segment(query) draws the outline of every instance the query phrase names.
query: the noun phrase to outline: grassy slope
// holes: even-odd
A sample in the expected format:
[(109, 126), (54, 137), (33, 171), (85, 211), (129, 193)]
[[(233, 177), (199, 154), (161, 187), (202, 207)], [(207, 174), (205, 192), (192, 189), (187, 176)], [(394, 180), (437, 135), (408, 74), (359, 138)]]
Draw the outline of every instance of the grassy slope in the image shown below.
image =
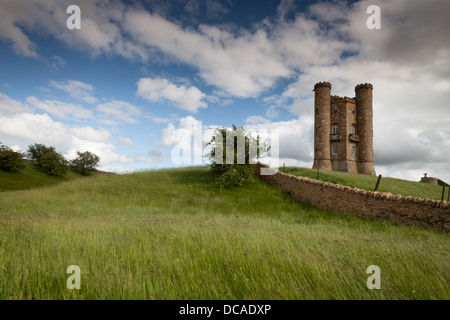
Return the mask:
[[(41, 189), (0, 193), (0, 299), (304, 299), (449, 299), (450, 242), (447, 234), (353, 216), (329, 213), (295, 201), (285, 192), (259, 181), (244, 188), (235, 188), (219, 192), (211, 186), (206, 168), (188, 168), (81, 179)], [(381, 290), (368, 290), (366, 268), (373, 263), (381, 268)], [(81, 290), (68, 290), (66, 268), (73, 264), (81, 267)]]
[[(393, 194), (400, 194), (406, 196), (411, 196), (441, 200), (442, 194), (442, 187), (434, 185), (398, 179), (392, 178), (382, 177), (378, 190), (380, 192), (389, 192)], [(367, 190), (374, 191), (378, 177), (358, 174), (354, 174), (331, 171), (319, 171), (319, 180), (335, 183), (352, 187), (356, 187)], [(294, 167), (286, 167), (284, 172), (299, 176), (303, 176), (314, 179), (317, 179), (317, 170)], [(445, 200), (448, 192), (446, 189)], [(280, 168), (281, 172), (284, 169)]]
[(35, 165), (29, 162), (25, 162), (25, 168), (19, 171), (15, 172), (9, 172), (0, 170), (0, 192), (4, 191), (21, 190), (34, 188), (46, 186), (73, 179), (83, 177), (82, 175), (76, 172), (69, 170), (64, 177), (50, 176), (43, 172)]

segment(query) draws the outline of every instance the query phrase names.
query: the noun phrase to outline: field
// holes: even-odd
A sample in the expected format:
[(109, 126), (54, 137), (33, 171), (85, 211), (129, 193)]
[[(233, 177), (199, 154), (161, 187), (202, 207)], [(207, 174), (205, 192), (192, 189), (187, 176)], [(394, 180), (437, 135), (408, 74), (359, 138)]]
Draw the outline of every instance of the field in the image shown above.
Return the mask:
[[(377, 220), (319, 210), (294, 200), (286, 193), (259, 180), (244, 187), (219, 190), (213, 186), (205, 166), (76, 179), (37, 189), (0, 192), (0, 299), (450, 299), (450, 243), (448, 234)], [(81, 270), (81, 290), (66, 288), (68, 265), (78, 265)], [(375, 264), (381, 269), (381, 289), (368, 290), (366, 268)]]

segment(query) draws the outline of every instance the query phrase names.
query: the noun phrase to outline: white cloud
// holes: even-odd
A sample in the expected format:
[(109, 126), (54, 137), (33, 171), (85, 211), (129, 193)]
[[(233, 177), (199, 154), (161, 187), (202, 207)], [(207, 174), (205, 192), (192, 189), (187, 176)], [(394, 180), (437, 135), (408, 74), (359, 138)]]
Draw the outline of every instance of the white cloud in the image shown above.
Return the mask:
[(263, 90), (272, 86), (277, 78), (290, 75), (289, 69), (282, 63), (274, 45), (270, 40), (267, 33), (262, 29), (252, 33), (245, 30), (239, 30), (239, 36), (235, 36), (232, 31), (211, 26), (201, 25), (198, 31), (186, 30), (177, 25), (166, 20), (158, 15), (140, 11), (130, 11), (125, 14), (124, 26), (137, 42), (145, 46), (154, 47), (182, 62), (198, 67), (200, 75), (207, 83), (217, 86), (233, 95), (243, 97), (256, 96)]
[(36, 108), (47, 112), (51, 114), (59, 117), (65, 119), (75, 118), (80, 119), (88, 119), (93, 117), (93, 111), (89, 110), (78, 104), (67, 103), (55, 100), (45, 100), (43, 101), (33, 96), (26, 98), (26, 102), (30, 105)]
[(4, 94), (0, 93), (0, 116), (5, 115), (10, 115), (31, 111), (30, 107), (16, 100), (15, 100)]
[[(291, 76), (294, 68), (312, 63), (331, 63), (337, 61), (343, 50), (351, 50), (351, 44), (334, 39), (315, 22), (299, 14), (292, 23), (281, 20), (271, 21), (267, 19), (254, 27), (252, 31), (227, 25), (217, 26), (199, 25), (197, 29), (185, 28), (164, 18), (156, 13), (151, 14), (144, 10), (118, 2), (96, 1), (81, 1), (83, 6), (83, 28), (75, 33), (60, 26), (65, 24), (64, 4), (50, 0), (42, 5), (35, 1), (19, 1), (23, 11), (28, 11), (30, 15), (24, 15), (18, 10), (18, 6), (5, 6), (5, 14), (9, 17), (3, 22), (13, 29), (15, 22), (25, 19), (27, 25), (37, 27), (61, 40), (71, 47), (89, 52), (94, 56), (101, 54), (117, 54), (129, 59), (138, 59), (146, 61), (150, 58), (155, 59), (155, 52), (163, 53), (165, 60), (169, 57), (198, 68), (200, 77), (208, 83), (236, 97), (255, 97), (265, 90), (272, 88), (278, 79)], [(215, 1), (206, 1), (211, 15), (229, 10)], [(19, 27), (20, 34), (28, 39)], [(24, 47), (32, 48), (30, 44)]]
[(37, 57), (38, 55), (36, 51), (36, 45), (30, 41), (30, 39), (25, 35), (18, 22), (20, 21), (21, 25), (26, 24), (33, 12), (33, 6), (24, 2), (20, 4), (20, 1), (8, 0), (4, 0), (2, 3), (2, 10), (0, 10), (0, 38), (2, 38), (12, 42), (14, 51), (18, 54), (29, 57)]
[[(448, 15), (450, 8), (450, 2), (443, 0), (422, 1), (400, 0), (393, 1), (365, 0), (354, 4), (351, 12), (348, 16), (348, 23), (342, 26), (342, 32), (348, 32), (352, 38), (360, 42), (360, 54), (374, 60), (380, 59), (400, 65), (415, 65), (420, 66), (424, 69), (431, 69), (442, 76), (450, 77), (450, 66), (448, 62), (450, 53), (450, 43), (448, 39), (449, 22)], [(374, 32), (361, 26), (367, 19), (365, 12), (368, 5), (379, 5), (381, 12), (381, 30)]]
[(206, 126), (199, 120), (191, 116), (187, 116), (179, 119), (177, 127), (170, 122), (167, 127), (162, 130), (162, 137), (161, 144), (165, 147), (172, 146), (171, 156), (172, 164), (181, 164), (181, 160), (185, 164), (202, 164), (205, 160), (203, 156), (205, 153), (206, 143), (210, 141), (213, 134), (213, 129), (218, 126)]
[(199, 108), (206, 108), (207, 104), (203, 100), (207, 96), (194, 86), (188, 88), (183, 85), (178, 86), (169, 81), (169, 80), (158, 77), (159, 78), (142, 78), (137, 83), (138, 88), (137, 93), (140, 96), (150, 101), (156, 102), (165, 99), (173, 103), (177, 107), (181, 109), (196, 113)]
[(249, 124), (256, 124), (260, 123), (265, 124), (272, 122), (271, 121), (261, 116), (257, 115), (253, 115), (246, 118), (245, 122)]
[(277, 118), (279, 114), (279, 112), (277, 111), (275, 106), (273, 105), (271, 105), (266, 111), (266, 117), (272, 119)]
[(71, 129), (71, 133), (76, 137), (81, 140), (85, 140), (94, 142), (99, 143), (104, 143), (108, 142), (111, 135), (110, 131), (104, 128), (97, 129), (97, 130), (91, 127), (76, 127)]
[(108, 124), (115, 125), (123, 123), (137, 123), (139, 118), (143, 115), (143, 111), (138, 107), (127, 102), (118, 100), (113, 100), (113, 101), (97, 105), (96, 111), (101, 115), (99, 121)]
[(144, 114), (143, 117), (151, 120), (156, 123), (166, 123), (170, 121), (170, 119), (168, 118), (159, 117), (154, 115), (154, 114), (148, 112)]
[(0, 133), (5, 135), (18, 137), (34, 141), (51, 141), (58, 144), (62, 144), (68, 140), (68, 134), (66, 126), (60, 122), (55, 122), (46, 114), (21, 113), (10, 116), (4, 116), (0, 117), (0, 122), (3, 124), (0, 127)]
[(83, 102), (90, 103), (92, 104), (98, 102), (99, 100), (91, 94), (95, 91), (95, 87), (89, 84), (80, 81), (74, 80), (68, 80), (66, 81), (50, 81), (50, 84), (54, 87), (64, 91), (68, 93), (71, 97)]

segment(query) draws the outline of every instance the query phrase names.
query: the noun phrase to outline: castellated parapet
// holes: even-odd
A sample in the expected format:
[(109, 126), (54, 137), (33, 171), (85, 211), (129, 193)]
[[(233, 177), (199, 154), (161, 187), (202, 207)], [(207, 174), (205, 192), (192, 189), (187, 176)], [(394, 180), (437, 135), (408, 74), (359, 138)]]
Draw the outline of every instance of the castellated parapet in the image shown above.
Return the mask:
[(375, 170), (373, 160), (373, 118), (372, 97), (373, 85), (368, 83), (360, 84), (355, 87), (355, 97), (340, 97), (335, 95), (331, 96), (331, 84), (328, 82), (320, 82), (315, 84), (314, 89), (315, 95), (314, 112), (315, 116), (314, 127), (314, 161), (313, 168), (318, 169), (375, 175)]

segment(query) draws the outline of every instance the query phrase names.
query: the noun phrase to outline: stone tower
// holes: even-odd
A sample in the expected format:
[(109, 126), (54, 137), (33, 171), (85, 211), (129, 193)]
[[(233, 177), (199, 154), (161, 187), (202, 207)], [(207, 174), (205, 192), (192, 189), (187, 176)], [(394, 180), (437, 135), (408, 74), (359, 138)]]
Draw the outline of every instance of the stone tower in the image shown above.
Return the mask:
[(316, 83), (314, 87), (315, 95), (315, 122), (314, 131), (315, 129), (314, 147), (315, 147), (313, 168), (316, 169), (332, 170), (330, 158), (330, 145), (329, 141), (330, 131), (330, 124), (331, 84), (327, 82)]
[(313, 169), (318, 169), (375, 175), (375, 171), (373, 161), (373, 121), (372, 94), (373, 86), (370, 84), (360, 84), (355, 87), (355, 98), (331, 96), (331, 84), (327, 82), (315, 83), (314, 89), (315, 95), (314, 115), (315, 113), (314, 138), (314, 160)]

